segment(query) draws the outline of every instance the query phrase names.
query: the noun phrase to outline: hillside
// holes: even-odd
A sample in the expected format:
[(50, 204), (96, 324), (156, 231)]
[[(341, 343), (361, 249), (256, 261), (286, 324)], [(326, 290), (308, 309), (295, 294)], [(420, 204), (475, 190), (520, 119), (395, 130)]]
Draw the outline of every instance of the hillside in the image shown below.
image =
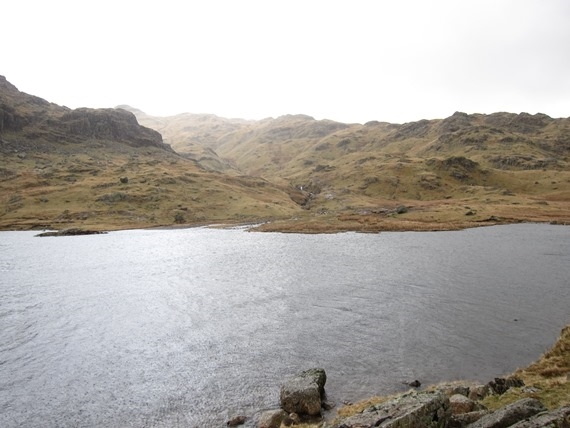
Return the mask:
[(257, 222), (271, 219), (259, 229), (310, 232), (453, 229), (486, 224), (523, 221), (570, 223), (570, 119), (553, 119), (546, 115), (498, 113), (489, 115), (456, 113), (447, 118), (400, 124), (377, 122), (346, 124), (297, 114), (255, 121), (222, 118), (209, 114), (181, 114), (170, 117), (154, 117), (132, 107), (72, 110), (22, 92), (0, 76), (0, 229), (88, 227), (102, 229), (227, 222)]
[(139, 125), (134, 115), (123, 109), (69, 109), (21, 92), (0, 75), (0, 229), (56, 228), (81, 227), (97, 229), (113, 229), (180, 224), (195, 224), (217, 222), (239, 222), (294, 215), (299, 209), (283, 189), (259, 178), (236, 173), (229, 175), (207, 170), (193, 160), (182, 157), (165, 144), (158, 132)]
[(456, 113), (446, 119), (397, 124), (371, 122), (364, 124), (346, 124), (299, 115), (291, 115), (257, 121), (243, 121), (218, 118), (214, 116), (185, 114), (172, 117), (156, 118), (132, 109), (141, 123), (155, 129), (168, 130), (169, 141), (177, 151), (201, 163), (195, 147), (208, 151), (218, 164), (230, 165), (232, 170), (261, 178), (289, 188), (291, 197), (308, 212), (298, 220), (264, 226), (265, 230), (298, 230), (306, 231), (461, 228), (470, 225), (520, 221), (537, 221), (570, 222), (570, 119), (554, 119), (542, 114), (496, 113), (492, 115)]

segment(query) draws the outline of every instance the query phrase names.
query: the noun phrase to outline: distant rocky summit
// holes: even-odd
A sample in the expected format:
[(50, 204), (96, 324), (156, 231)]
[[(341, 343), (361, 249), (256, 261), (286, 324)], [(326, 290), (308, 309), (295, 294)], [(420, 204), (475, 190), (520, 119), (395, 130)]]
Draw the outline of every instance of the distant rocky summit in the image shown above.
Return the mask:
[(91, 140), (104, 140), (116, 143), (123, 143), (135, 147), (145, 147), (152, 146), (170, 150), (170, 146), (163, 143), (161, 134), (154, 130), (139, 125), (134, 114), (126, 110), (109, 108), (103, 109), (80, 108), (74, 110), (51, 103), (41, 98), (21, 92), (4, 77), (0, 75), (0, 136), (3, 149), (25, 150), (29, 149), (49, 151), (51, 144), (74, 143), (87, 142)]

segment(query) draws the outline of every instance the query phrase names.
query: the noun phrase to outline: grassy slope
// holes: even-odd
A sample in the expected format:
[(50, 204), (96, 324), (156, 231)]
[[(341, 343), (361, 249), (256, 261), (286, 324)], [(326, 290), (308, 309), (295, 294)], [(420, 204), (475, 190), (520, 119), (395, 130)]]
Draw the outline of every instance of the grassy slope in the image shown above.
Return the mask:
[[(457, 113), (444, 120), (420, 121), (402, 125), (373, 122), (364, 125), (317, 121), (307, 116), (287, 116), (255, 122), (232, 123), (233, 130), (211, 123), (198, 115), (176, 116), (170, 129), (181, 129), (186, 122), (186, 132), (179, 138), (174, 131), (169, 138), (182, 151), (186, 141), (202, 141), (221, 159), (243, 172), (289, 188), (292, 198), (303, 204), (306, 210), (289, 219), (262, 226), (262, 230), (313, 232), (352, 230), (370, 231), (389, 230), (439, 230), (505, 222), (530, 221), (570, 223), (570, 119), (554, 120), (542, 115), (497, 113), (493, 115), (468, 115)], [(395, 209), (402, 204), (408, 208), (405, 214), (395, 214)], [(151, 118), (139, 117), (147, 126), (152, 126)], [(161, 118), (168, 123), (172, 118)]]
[[(84, 227), (95, 229), (114, 229), (179, 224), (197, 224), (215, 222), (235, 222), (252, 221), (294, 214), (298, 209), (285, 192), (261, 179), (243, 176), (226, 176), (200, 169), (192, 161), (156, 148), (136, 149), (124, 147), (122, 153), (102, 147), (86, 151), (72, 150), (64, 155), (49, 153), (28, 153), (21, 159), (22, 153), (5, 154), (0, 160), (0, 228), (11, 229)], [(128, 182), (122, 183), (120, 178), (127, 178)]]
[(181, 156), (163, 144), (161, 134), (140, 126), (133, 115), (121, 109), (70, 109), (52, 104), (40, 98), (23, 93), (0, 76), (0, 229), (58, 228), (81, 227), (96, 229), (116, 229), (178, 224), (199, 224), (217, 222), (249, 222), (295, 215), (301, 209), (289, 198), (288, 189), (234, 170), (222, 174), (214, 168), (207, 168), (198, 161)]
[[(452, 229), (505, 222), (532, 221), (570, 223), (570, 119), (555, 120), (543, 115), (514, 114), (470, 115), (459, 113), (442, 120), (424, 120), (401, 125), (375, 122), (364, 124), (344, 124), (297, 114), (258, 121), (219, 118), (213, 115), (182, 114), (168, 118), (153, 117), (129, 107), (141, 123), (159, 131), (182, 156), (167, 150), (156, 137), (116, 110), (83, 112), (70, 110), (20, 92), (2, 77), (0, 83), (0, 228), (13, 228), (48, 225), (86, 225), (102, 228), (142, 227), (162, 224), (276, 219), (261, 230), (312, 232)], [(128, 183), (119, 182), (123, 175), (129, 179)]]

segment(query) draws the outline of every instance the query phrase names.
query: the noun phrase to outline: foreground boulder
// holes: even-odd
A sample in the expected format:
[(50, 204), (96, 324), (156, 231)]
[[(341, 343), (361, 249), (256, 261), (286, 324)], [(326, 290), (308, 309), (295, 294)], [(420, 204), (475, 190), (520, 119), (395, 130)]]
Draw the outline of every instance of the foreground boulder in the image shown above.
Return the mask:
[(270, 410), (263, 412), (258, 423), (258, 428), (279, 428), (284, 420), (288, 417), (287, 413), (281, 409), (275, 410)]
[(477, 403), (464, 395), (460, 394), (455, 394), (450, 397), (450, 406), (452, 415), (464, 414), (470, 412), (484, 410), (479, 403)]
[(566, 406), (550, 412), (540, 414), (533, 417), (528, 420), (522, 421), (515, 424), (511, 428), (561, 428), (570, 428), (570, 406)]
[(384, 403), (367, 408), (363, 412), (345, 419), (339, 423), (331, 426), (331, 428), (363, 428), (382, 427), (386, 428), (407, 427), (426, 428), (447, 427), (450, 416), (450, 405), (449, 398), (441, 391), (428, 392), (409, 393)]
[(303, 372), (285, 381), (281, 387), (280, 398), (281, 408), (287, 412), (302, 415), (316, 416), (321, 414), (322, 400), (325, 394), (324, 386), (326, 382), (326, 374), (324, 369), (314, 368)]
[(531, 398), (525, 398), (484, 416), (476, 422), (468, 425), (468, 428), (506, 428), (546, 410), (543, 404), (538, 400)]
[(480, 410), (478, 411), (474, 411), (466, 413), (456, 414), (452, 415), (449, 422), (447, 428), (463, 428), (477, 421), (490, 412), (486, 410)]

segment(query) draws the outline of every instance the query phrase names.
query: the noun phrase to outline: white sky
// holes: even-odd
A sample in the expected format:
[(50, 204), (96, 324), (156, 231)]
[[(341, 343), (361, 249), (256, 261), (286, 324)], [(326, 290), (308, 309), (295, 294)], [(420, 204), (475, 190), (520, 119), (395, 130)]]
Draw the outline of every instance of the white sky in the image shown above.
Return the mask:
[(67, 107), (112, 107), (125, 103), (154, 115), (164, 116), (187, 112), (253, 119), (300, 113), (345, 122), (387, 121), (396, 123), (447, 117), (457, 110), (469, 113), (515, 112), (545, 113), (553, 117), (570, 117), (570, 0), (342, 0), (210, 0), (110, 1), (16, 0), (2, 3), (0, 73), (21, 90)]

